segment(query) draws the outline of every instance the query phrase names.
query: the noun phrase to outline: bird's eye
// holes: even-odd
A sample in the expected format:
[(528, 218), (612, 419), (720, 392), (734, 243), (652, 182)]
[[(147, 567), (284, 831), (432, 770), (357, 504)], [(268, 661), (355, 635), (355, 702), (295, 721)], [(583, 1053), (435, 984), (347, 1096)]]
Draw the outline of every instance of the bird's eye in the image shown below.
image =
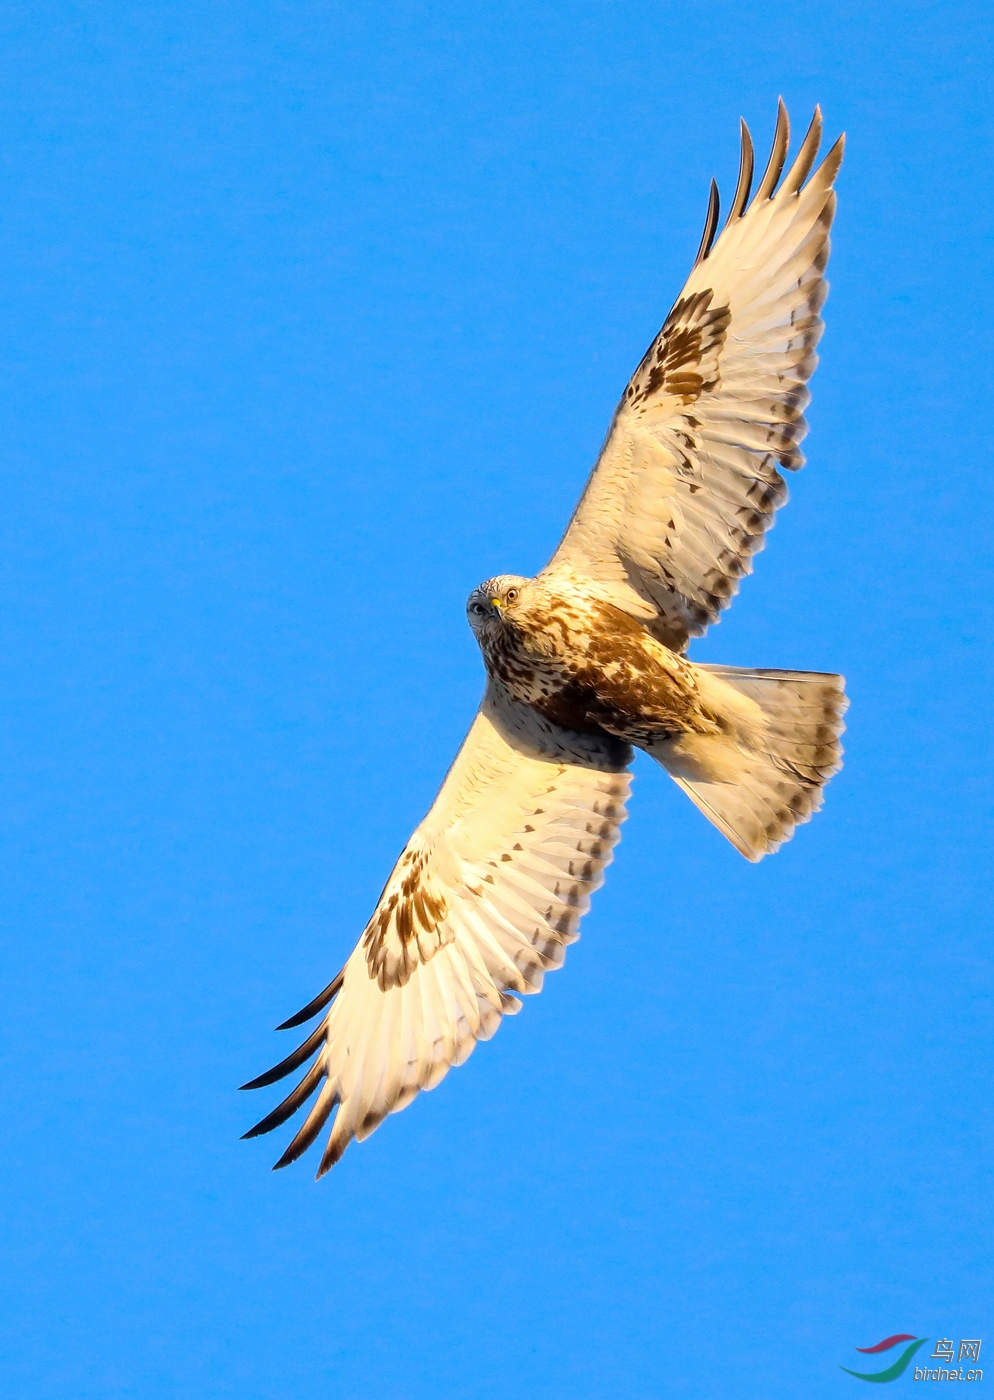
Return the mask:
[(476, 615), (480, 615), (484, 612), (484, 608), (482, 604), (478, 602), (474, 602), (472, 605), (472, 610)]
[(512, 603), (516, 601), (519, 595), (519, 590), (512, 588), (507, 591), (506, 596), (507, 603)]

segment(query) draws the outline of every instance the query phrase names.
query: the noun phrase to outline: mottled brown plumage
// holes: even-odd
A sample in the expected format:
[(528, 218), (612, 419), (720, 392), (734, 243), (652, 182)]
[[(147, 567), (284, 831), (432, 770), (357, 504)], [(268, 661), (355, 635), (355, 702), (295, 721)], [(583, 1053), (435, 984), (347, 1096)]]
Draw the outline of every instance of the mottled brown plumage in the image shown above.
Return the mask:
[(535, 579), (493, 579), (474, 592), (468, 603), (468, 616), (480, 643), (488, 673), (505, 682), (513, 696), (564, 728), (585, 732), (604, 730), (637, 746), (692, 730), (701, 733), (719, 732), (719, 719), (701, 701), (692, 665), (659, 642), (636, 619), (604, 600), (541, 578)]
[(316, 1031), (293, 1054), (245, 1088), (271, 1084), (316, 1057), (298, 1086), (246, 1136), (278, 1127), (318, 1091), (307, 1118), (276, 1166), (284, 1166), (305, 1151), (337, 1108), (318, 1175), (423, 1089), (431, 1089), (559, 966), (613, 854), (625, 812), (633, 745), (654, 757), (739, 852), (754, 861), (774, 850), (820, 806), (824, 785), (840, 764), (844, 689), (839, 675), (698, 665), (683, 654), (733, 597), (787, 492), (779, 470), (800, 468), (808, 380), (815, 367), (841, 139), (812, 174), (821, 128), (819, 112), (783, 181), (790, 129), (781, 103), (771, 157), (750, 203), (754, 151), (743, 122), (740, 173), (728, 220), (716, 240), (720, 200), (713, 182), (701, 247), (687, 283), (622, 396), (602, 452), (550, 564), (532, 579), (501, 575), (475, 589), (467, 605), (489, 678), (480, 711), (433, 805), (401, 854), (362, 936), (338, 977), (285, 1026), (325, 1013)]

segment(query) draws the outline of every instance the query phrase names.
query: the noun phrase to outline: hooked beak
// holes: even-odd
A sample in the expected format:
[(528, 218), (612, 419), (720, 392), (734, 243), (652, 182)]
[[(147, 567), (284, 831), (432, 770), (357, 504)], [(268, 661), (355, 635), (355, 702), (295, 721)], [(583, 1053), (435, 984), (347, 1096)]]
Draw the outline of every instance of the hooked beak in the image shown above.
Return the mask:
[(505, 605), (500, 598), (495, 597), (490, 599), (491, 607), (500, 615), (501, 612)]

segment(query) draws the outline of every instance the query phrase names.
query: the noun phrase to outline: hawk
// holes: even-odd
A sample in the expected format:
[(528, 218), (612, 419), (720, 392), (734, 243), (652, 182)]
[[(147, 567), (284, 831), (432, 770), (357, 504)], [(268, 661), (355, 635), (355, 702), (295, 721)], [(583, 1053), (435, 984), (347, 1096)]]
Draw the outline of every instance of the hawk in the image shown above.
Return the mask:
[(336, 1164), (345, 1150), (459, 1064), (560, 965), (610, 861), (626, 811), (633, 745), (653, 756), (740, 853), (753, 862), (774, 851), (821, 805), (824, 785), (840, 765), (844, 687), (840, 675), (697, 664), (684, 653), (731, 600), (787, 493), (778, 468), (801, 468), (808, 381), (815, 367), (842, 137), (812, 173), (822, 131), (819, 109), (787, 173), (788, 117), (781, 101), (770, 160), (750, 201), (754, 147), (743, 121), (738, 184), (719, 237), (719, 190), (713, 180), (701, 247), (683, 291), (625, 389), (597, 463), (552, 560), (533, 578), (495, 576), (471, 592), (466, 611), (486, 664), (487, 684), (479, 711), (431, 809), (401, 853), (358, 944), (335, 979), (281, 1030), (322, 1017), (300, 1048), (244, 1088), (266, 1087), (312, 1061), (296, 1088), (245, 1137), (268, 1133), (318, 1095), (276, 1168), (301, 1156), (337, 1109), (317, 1175)]

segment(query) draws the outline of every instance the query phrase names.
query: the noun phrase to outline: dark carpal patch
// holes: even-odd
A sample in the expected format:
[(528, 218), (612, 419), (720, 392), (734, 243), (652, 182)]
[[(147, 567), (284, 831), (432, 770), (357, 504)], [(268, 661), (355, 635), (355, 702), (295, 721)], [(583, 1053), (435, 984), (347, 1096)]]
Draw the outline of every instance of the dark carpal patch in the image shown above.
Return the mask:
[[(423, 877), (427, 860), (425, 852), (406, 851), (394, 871), (377, 907), (376, 913), (364, 932), (363, 939), (370, 974), (384, 990), (388, 985), (405, 985), (419, 960), (417, 944), (419, 936), (435, 934), (448, 913), (447, 904), (442, 896), (431, 891)], [(400, 959), (396, 971), (392, 974), (387, 971), (388, 942), (392, 924), (400, 944)]]
[(725, 340), (731, 316), (729, 306), (712, 307), (713, 291), (708, 289), (681, 299), (673, 307), (656, 339), (647, 352), (627, 388), (623, 403), (634, 410), (656, 395), (678, 398), (685, 408), (716, 387), (719, 377), (719, 354)]

